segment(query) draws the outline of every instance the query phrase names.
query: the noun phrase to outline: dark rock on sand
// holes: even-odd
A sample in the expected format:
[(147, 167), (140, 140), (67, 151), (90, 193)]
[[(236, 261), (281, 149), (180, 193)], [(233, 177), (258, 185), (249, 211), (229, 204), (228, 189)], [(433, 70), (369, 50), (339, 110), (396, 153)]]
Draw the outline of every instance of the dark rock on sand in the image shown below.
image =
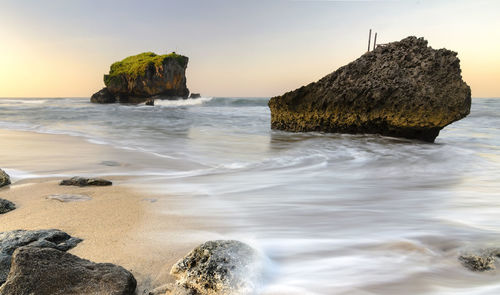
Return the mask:
[(10, 178), (8, 174), (4, 171), (1, 168), (0, 170), (0, 187), (2, 187), (11, 184)]
[(159, 96), (166, 99), (173, 98), (188, 98), (189, 91), (186, 85), (186, 77), (185, 73), (189, 58), (178, 54), (174, 52), (170, 54), (160, 55), (150, 52), (146, 52), (137, 55), (128, 57), (121, 61), (112, 64), (110, 68), (109, 74), (104, 76), (105, 88), (92, 96), (91, 102), (100, 103), (118, 102), (123, 103), (142, 103), (154, 96)]
[(48, 230), (33, 230), (35, 231), (18, 230), (6, 232), (0, 232), (0, 285), (4, 283), (9, 272), (11, 261), (11, 256), (16, 249), (23, 246), (29, 246), (43, 248), (52, 248), (63, 251), (66, 251), (76, 246), (82, 240), (71, 236), (59, 230), (52, 229)]
[(175, 264), (170, 272), (176, 279), (176, 283), (170, 294), (226, 295), (233, 294), (254, 294), (256, 286), (262, 275), (262, 266), (260, 258), (258, 254), (254, 249), (247, 245), (238, 241), (230, 240), (218, 240), (204, 243), (193, 250), (186, 256)]
[(0, 214), (3, 214), (11, 211), (15, 209), (15, 204), (7, 200), (3, 199), (0, 198)]
[(12, 262), (12, 267), (6, 282), (0, 289), (0, 295), (61, 294), (105, 294), (122, 295), (135, 294), (136, 285), (136, 281), (132, 274), (123, 268), (119, 266), (107, 263), (94, 263), (90, 261), (82, 259), (74, 255), (53, 249), (45, 249), (30, 247), (23, 247), (16, 250), (13, 255)]
[(111, 103), (115, 103), (116, 101), (115, 97), (109, 92), (108, 88), (104, 88), (102, 89), (91, 96), (91, 102), (94, 103), (99, 103), (104, 104)]
[(201, 94), (197, 93), (191, 93), (189, 97), (190, 98), (192, 99), (201, 98)]
[(478, 253), (469, 253), (463, 254), (459, 256), (459, 260), (462, 264), (465, 267), (472, 271), (478, 271), (480, 272), (485, 271), (492, 270), (496, 269), (495, 262), (496, 262), (496, 258), (500, 257), (500, 249), (487, 249), (481, 251)]
[(78, 186), (82, 187), (87, 186), (108, 186), (112, 185), (112, 182), (104, 179), (96, 178), (94, 178), (73, 177), (73, 178), (60, 181), (60, 185), (73, 186)]
[(366, 53), (356, 60), (315, 82), (280, 96), (271, 98), (269, 105), (271, 112), (271, 128), (297, 132), (315, 131), (341, 133), (374, 133), (383, 135), (416, 139), (433, 142), (441, 129), (455, 121), (462, 119), (469, 114), (471, 103), (471, 89), (462, 79), (459, 59), (456, 52), (445, 49), (436, 50), (427, 46), (427, 41), (422, 38), (408, 37), (400, 41), (377, 47), (374, 51)]

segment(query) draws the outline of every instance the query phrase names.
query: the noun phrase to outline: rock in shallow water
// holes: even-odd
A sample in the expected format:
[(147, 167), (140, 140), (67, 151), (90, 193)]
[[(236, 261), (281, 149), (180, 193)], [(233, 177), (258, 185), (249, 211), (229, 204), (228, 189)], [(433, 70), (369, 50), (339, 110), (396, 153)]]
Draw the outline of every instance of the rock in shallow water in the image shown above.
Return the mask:
[(64, 180), (60, 182), (60, 185), (73, 186), (78, 186), (82, 187), (87, 186), (108, 186), (112, 185), (112, 182), (104, 179), (96, 178), (95, 178), (94, 178), (72, 177), (74, 178)]
[(4, 171), (1, 168), (0, 170), (0, 187), (2, 187), (11, 184), (10, 178), (8, 174)]
[(47, 248), (43, 249), (34, 247), (21, 247), (14, 252), (12, 260), (12, 267), (6, 282), (0, 289), (0, 295), (59, 294), (96, 294), (131, 295), (135, 293), (136, 285), (136, 281), (132, 274), (123, 268), (119, 266), (107, 263), (95, 263), (61, 251)]
[(94, 103), (99, 103), (104, 104), (111, 103), (115, 103), (116, 101), (115, 97), (111, 94), (107, 88), (104, 88), (102, 89), (91, 96), (91, 102)]
[(471, 91), (468, 85), (462, 80), (459, 60), (456, 53), (445, 49), (433, 50), (423, 38), (409, 37), (400, 41), (381, 46), (316, 82), (287, 93), (281, 96), (271, 98), (269, 105), (271, 112), (271, 128), (297, 132), (316, 131), (342, 133), (374, 133), (391, 136), (422, 140), (433, 142), (441, 129), (469, 114), (471, 103)]
[(496, 269), (495, 262), (496, 262), (496, 258), (500, 256), (500, 249), (496, 248), (489, 248), (491, 249), (482, 250), (477, 253), (466, 253), (459, 256), (459, 260), (462, 264), (465, 267), (472, 271), (476, 271), (480, 272), (492, 270)]
[(35, 231), (18, 230), (6, 232), (0, 232), (0, 285), (4, 283), (9, 272), (12, 253), (18, 248), (24, 246), (29, 246), (43, 248), (54, 248), (62, 251), (66, 251), (76, 246), (82, 240), (71, 236), (59, 230), (51, 229), (49, 230), (33, 230)]
[(15, 204), (9, 201), (4, 199), (0, 199), (0, 214), (3, 214), (11, 211), (15, 209)]
[(219, 240), (215, 241), (209, 241), (197, 247), (172, 267), (171, 274), (177, 279), (176, 284), (173, 290), (170, 294), (191, 294), (206, 295), (253, 294), (256, 290), (262, 278), (263, 268), (261, 257), (254, 249), (247, 245), (238, 241), (230, 240)]

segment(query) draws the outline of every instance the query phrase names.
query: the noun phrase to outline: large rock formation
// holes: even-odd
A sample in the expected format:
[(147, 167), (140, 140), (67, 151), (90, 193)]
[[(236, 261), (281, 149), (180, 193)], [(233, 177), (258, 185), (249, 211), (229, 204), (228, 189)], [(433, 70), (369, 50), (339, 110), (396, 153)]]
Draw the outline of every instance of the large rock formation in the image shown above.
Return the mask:
[(109, 74), (104, 76), (105, 88), (94, 94), (91, 98), (91, 102), (98, 103), (111, 103), (115, 102), (130, 103), (141, 103), (146, 101), (153, 96), (158, 96), (161, 98), (187, 98), (189, 94), (189, 90), (186, 86), (186, 78), (185, 73), (188, 62), (188, 57), (174, 53), (163, 55), (157, 55), (151, 52), (147, 52), (137, 55), (128, 57), (121, 61), (111, 65)]
[(8, 174), (6, 172), (1, 169), (0, 170), (0, 187), (5, 186), (11, 184), (10, 178)]
[(254, 249), (247, 245), (238, 241), (230, 240), (218, 240), (204, 243), (193, 250), (187, 255), (173, 266), (171, 273), (176, 279), (176, 284), (172, 290), (166, 294), (228, 295), (243, 294), (254, 294), (256, 290), (256, 285), (260, 279), (263, 271), (260, 257)]
[(47, 248), (43, 249), (34, 247), (21, 247), (14, 252), (12, 260), (12, 267), (6, 282), (0, 289), (0, 295), (61, 294), (59, 295), (74, 294), (96, 294), (119, 295), (135, 295), (136, 281), (132, 274), (123, 268), (119, 266), (107, 263), (95, 263), (61, 251)]
[(471, 92), (469, 86), (462, 80), (459, 60), (456, 53), (445, 49), (436, 50), (427, 46), (427, 41), (422, 38), (409, 37), (400, 41), (377, 47), (374, 51), (368, 52), (353, 62), (324, 77), (320, 80), (280, 96), (271, 98), (269, 105), (271, 112), (271, 128), (299, 132), (314, 131), (342, 133), (375, 133), (390, 136), (402, 137), (433, 142), (442, 128), (468, 115), (470, 111), (471, 101)]
[(35, 231), (18, 230), (6, 232), (0, 232), (0, 286), (4, 283), (10, 270), (12, 253), (18, 248), (23, 246), (27, 246), (43, 248), (52, 248), (63, 251), (66, 251), (76, 246), (82, 239), (72, 237), (65, 233), (59, 230), (52, 229), (50, 230), (33, 230)]

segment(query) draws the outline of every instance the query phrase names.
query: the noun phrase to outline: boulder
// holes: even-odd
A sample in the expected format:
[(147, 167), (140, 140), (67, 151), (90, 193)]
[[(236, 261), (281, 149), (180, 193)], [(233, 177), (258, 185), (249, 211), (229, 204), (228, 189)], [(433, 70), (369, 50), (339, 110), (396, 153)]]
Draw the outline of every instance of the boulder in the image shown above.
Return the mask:
[(154, 99), (150, 99), (146, 101), (145, 104), (145, 105), (150, 106), (154, 106), (155, 100)]
[(142, 103), (154, 96), (159, 96), (162, 98), (188, 98), (189, 91), (186, 85), (186, 78), (185, 73), (188, 62), (188, 57), (179, 55), (174, 52), (170, 54), (160, 55), (150, 52), (146, 52), (137, 55), (128, 57), (121, 61), (112, 64), (109, 73), (103, 77), (106, 88), (93, 95), (91, 102), (102, 103), (114, 102), (129, 103)]
[(218, 240), (214, 241), (209, 241), (197, 247), (174, 265), (171, 270), (171, 274), (177, 279), (174, 287), (170, 293), (175, 294), (218, 295), (241, 294), (254, 294), (257, 288), (257, 285), (262, 278), (262, 265), (260, 257), (254, 249), (247, 245), (238, 241), (230, 240)]
[(0, 187), (7, 186), (5, 185), (10, 185), (11, 183), (9, 175), (4, 171), (1, 168), (0, 171)]
[(0, 214), (3, 214), (13, 210), (16, 208), (14, 203), (11, 202), (7, 200), (3, 199), (0, 198)]
[(427, 46), (427, 41), (422, 38), (408, 37), (400, 41), (377, 47), (374, 51), (366, 53), (356, 60), (315, 82), (280, 96), (271, 98), (269, 102), (271, 113), (271, 127), (275, 129), (298, 132), (316, 131), (338, 133), (368, 133), (422, 140), (433, 143), (442, 128), (468, 115), (470, 111), (471, 101), (471, 89), (462, 79), (459, 59), (456, 53), (446, 49), (436, 50)]
[(22, 230), (18, 230), (6, 232), (0, 232), (0, 285), (4, 283), (9, 272), (13, 252), (18, 248), (24, 246), (29, 246), (43, 248), (52, 248), (63, 251), (66, 251), (76, 246), (82, 240), (71, 236), (59, 230), (52, 229), (48, 230), (36, 230), (32, 231)]
[(119, 266), (108, 263), (94, 263), (90, 261), (82, 259), (74, 255), (61, 251), (47, 248), (43, 249), (34, 247), (21, 247), (14, 252), (12, 260), (12, 267), (6, 282), (0, 289), (0, 295), (61, 294), (59, 295), (74, 294), (96, 294), (119, 295), (130, 295), (135, 294), (136, 284), (136, 280), (130, 272)]
[(111, 103), (115, 103), (116, 101), (115, 97), (109, 92), (108, 88), (104, 88), (102, 89), (91, 96), (91, 102), (94, 103), (99, 103), (104, 104)]
[(189, 97), (190, 98), (192, 99), (201, 98), (201, 94), (197, 93), (191, 93)]
[(112, 185), (112, 182), (104, 179), (96, 178), (95, 178), (74, 177), (69, 179), (63, 180), (60, 183), (60, 185), (69, 186), (78, 186), (82, 187), (87, 186), (108, 186)]

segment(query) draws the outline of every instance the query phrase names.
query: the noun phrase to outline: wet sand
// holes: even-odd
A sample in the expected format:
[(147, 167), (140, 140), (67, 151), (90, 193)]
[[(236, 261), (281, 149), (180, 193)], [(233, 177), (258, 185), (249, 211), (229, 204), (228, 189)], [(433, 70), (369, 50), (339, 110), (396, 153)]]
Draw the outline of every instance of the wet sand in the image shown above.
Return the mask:
[[(132, 272), (138, 281), (138, 295), (144, 291), (172, 281), (168, 273), (173, 264), (200, 241), (184, 239), (184, 232), (196, 229), (196, 221), (173, 214), (168, 214), (168, 195), (160, 196), (146, 193), (135, 188), (130, 183), (133, 177), (136, 182), (138, 177), (107, 175), (113, 167), (98, 164), (102, 161), (125, 151), (118, 151), (108, 146), (91, 144), (82, 139), (68, 136), (39, 134), (27, 132), (1, 131), (0, 163), (7, 172), (11, 169), (43, 174), (52, 172), (65, 175), (72, 172), (90, 175), (94, 172), (114, 182), (112, 187), (88, 187), (60, 186), (58, 182), (65, 177), (46, 177), (40, 176), (22, 179), (14, 178), (12, 186), (0, 188), (0, 197), (15, 202), (17, 209), (6, 214), (0, 215), (0, 232), (18, 229), (32, 230), (53, 228), (62, 230), (73, 236), (82, 238), (83, 242), (69, 252), (86, 259), (96, 262), (108, 262), (120, 265)], [(46, 198), (54, 194), (74, 194), (90, 196), (92, 200), (72, 202), (64, 202)], [(46, 159), (46, 166), (41, 168), (39, 159)], [(30, 162), (38, 164), (30, 167)], [(162, 202), (161, 211), (158, 205)]]

